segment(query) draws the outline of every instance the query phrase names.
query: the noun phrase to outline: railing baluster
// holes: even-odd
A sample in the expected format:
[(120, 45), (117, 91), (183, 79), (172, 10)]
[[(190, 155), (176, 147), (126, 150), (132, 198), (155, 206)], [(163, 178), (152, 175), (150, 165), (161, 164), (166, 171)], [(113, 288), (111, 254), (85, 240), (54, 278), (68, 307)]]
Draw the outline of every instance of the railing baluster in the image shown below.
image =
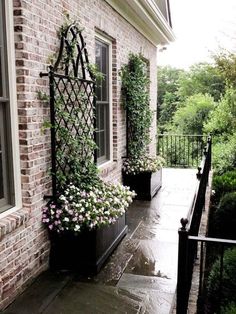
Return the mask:
[(174, 135), (175, 143), (175, 164), (177, 160), (176, 149), (176, 135)]
[(221, 249), (220, 264), (220, 278), (219, 282), (220, 280), (219, 285), (219, 304), (221, 304), (222, 292), (222, 286), (223, 274), (223, 270), (224, 254), (224, 244), (222, 244)]
[[(166, 137), (167, 141), (167, 153), (168, 151), (166, 158), (167, 158), (167, 162), (168, 162), (169, 148), (168, 141), (168, 137)], [(170, 161), (170, 166), (172, 166), (171, 162), (171, 158)]]
[(203, 259), (204, 261), (203, 254), (203, 244), (205, 243), (201, 242), (200, 255), (200, 271), (199, 286), (199, 293), (200, 297), (202, 293), (203, 277)]
[(177, 295), (176, 314), (183, 314), (187, 313), (188, 298), (187, 283), (187, 272), (188, 274), (187, 256), (188, 252), (187, 247), (188, 232), (186, 228), (188, 221), (187, 219), (181, 219), (181, 221), (182, 227), (178, 230), (179, 236), (178, 257), (178, 262), (177, 283)]
[(167, 166), (172, 167), (196, 167), (201, 159), (203, 152), (204, 144), (207, 137), (202, 135), (189, 135), (167, 134), (157, 135), (157, 152), (165, 158)]

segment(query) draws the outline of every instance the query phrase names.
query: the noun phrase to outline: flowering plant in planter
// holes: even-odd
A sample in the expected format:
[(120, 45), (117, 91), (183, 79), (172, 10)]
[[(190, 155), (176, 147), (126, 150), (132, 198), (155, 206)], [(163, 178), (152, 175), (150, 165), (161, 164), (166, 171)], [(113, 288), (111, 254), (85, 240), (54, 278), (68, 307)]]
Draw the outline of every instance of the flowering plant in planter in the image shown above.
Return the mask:
[(50, 121), (45, 125), (51, 129), (52, 167), (51, 171), (52, 177), (52, 198), (43, 209), (42, 222), (48, 227), (51, 244), (50, 253), (50, 265), (51, 269), (75, 270), (80, 272), (97, 273), (109, 256), (127, 233), (126, 217), (125, 212), (135, 194), (120, 184), (114, 184), (104, 183), (99, 176), (96, 161), (96, 98), (94, 93), (96, 85), (96, 73), (92, 73), (92, 69), (89, 65), (88, 55), (83, 37), (79, 28), (74, 23), (63, 29), (60, 35), (61, 41), (58, 57), (54, 65), (50, 66), (48, 73), (41, 75), (48, 75), (50, 82)]
[(135, 175), (136, 174), (144, 171), (151, 172), (155, 172), (159, 170), (160, 168), (164, 166), (165, 162), (164, 158), (160, 157), (162, 156), (159, 156), (155, 157), (142, 157), (138, 159), (125, 159), (123, 163), (123, 172), (127, 174), (131, 174)]
[(130, 191), (129, 187), (126, 187), (120, 184), (105, 183), (101, 182), (99, 186), (91, 187), (90, 190), (82, 190), (71, 183), (65, 190), (64, 193), (60, 195), (57, 202), (51, 201), (47, 205), (43, 210), (43, 216), (42, 220), (50, 230), (60, 232), (71, 231), (76, 233), (85, 229), (90, 230), (114, 223), (119, 217), (123, 215), (131, 202), (136, 193)]

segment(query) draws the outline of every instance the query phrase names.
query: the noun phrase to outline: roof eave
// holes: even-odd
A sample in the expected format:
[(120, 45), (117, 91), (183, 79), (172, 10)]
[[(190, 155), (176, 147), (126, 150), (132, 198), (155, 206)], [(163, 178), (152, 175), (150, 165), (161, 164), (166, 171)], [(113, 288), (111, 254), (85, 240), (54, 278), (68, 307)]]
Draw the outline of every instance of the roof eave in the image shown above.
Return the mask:
[(164, 45), (176, 40), (172, 29), (169, 23), (164, 17), (156, 4), (153, 0), (134, 0), (130, 1), (122, 0), (106, 0), (115, 10), (131, 24), (141, 33), (156, 46), (162, 44), (160, 45)]

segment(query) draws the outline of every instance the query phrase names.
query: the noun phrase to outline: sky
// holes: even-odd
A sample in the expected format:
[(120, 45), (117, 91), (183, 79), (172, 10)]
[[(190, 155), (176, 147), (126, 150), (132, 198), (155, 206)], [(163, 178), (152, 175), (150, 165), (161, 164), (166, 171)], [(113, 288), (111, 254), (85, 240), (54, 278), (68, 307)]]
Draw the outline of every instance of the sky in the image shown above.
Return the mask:
[(209, 62), (211, 61), (210, 55), (221, 48), (236, 52), (236, 0), (170, 0), (172, 23), (173, 30), (175, 34), (176, 38), (175, 42), (167, 45), (167, 50), (159, 51), (158, 56), (158, 65), (170, 65), (179, 68), (187, 68), (195, 63), (204, 61)]

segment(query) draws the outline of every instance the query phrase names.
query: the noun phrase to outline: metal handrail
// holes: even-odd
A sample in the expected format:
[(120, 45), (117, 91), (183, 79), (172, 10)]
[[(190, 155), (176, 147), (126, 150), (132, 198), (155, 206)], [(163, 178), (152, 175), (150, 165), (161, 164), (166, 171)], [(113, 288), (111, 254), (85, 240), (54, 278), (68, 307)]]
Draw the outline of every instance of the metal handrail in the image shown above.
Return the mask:
[(194, 263), (197, 253), (197, 242), (191, 243), (189, 241), (189, 236), (196, 236), (198, 235), (201, 218), (205, 203), (205, 197), (208, 181), (209, 172), (211, 168), (211, 139), (209, 136), (207, 143), (207, 147), (202, 151), (204, 152), (202, 160), (200, 166), (196, 175), (198, 181), (194, 197), (188, 213), (187, 218), (182, 218), (181, 221), (182, 226), (179, 230), (178, 264), (177, 283), (177, 295), (176, 314), (183, 314), (187, 313), (189, 294), (191, 286), (192, 274)]

